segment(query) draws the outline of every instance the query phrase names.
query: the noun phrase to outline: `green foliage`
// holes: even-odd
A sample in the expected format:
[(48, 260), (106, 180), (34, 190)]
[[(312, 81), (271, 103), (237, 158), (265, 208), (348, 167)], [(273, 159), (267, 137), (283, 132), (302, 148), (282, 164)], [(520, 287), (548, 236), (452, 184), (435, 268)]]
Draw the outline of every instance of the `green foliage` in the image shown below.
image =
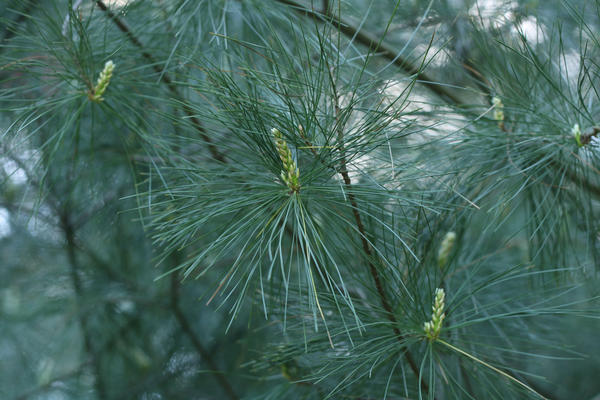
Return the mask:
[(600, 2), (444, 0), (242, 1), (235, 0), (173, 1), (8, 1), (0, 2), (4, 30), (0, 52), (0, 310), (0, 397), (10, 399), (375, 399), (593, 399), (600, 391), (598, 286), (600, 166), (597, 139)]

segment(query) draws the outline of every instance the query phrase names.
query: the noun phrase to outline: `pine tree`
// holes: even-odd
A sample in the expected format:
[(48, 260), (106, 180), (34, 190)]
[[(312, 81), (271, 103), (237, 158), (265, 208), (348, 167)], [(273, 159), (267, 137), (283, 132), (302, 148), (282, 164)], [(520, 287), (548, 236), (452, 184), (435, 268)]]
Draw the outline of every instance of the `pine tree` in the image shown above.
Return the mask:
[(600, 392), (599, 303), (598, 299), (600, 162), (597, 142), (600, 7), (599, 0), (478, 0), (197, 0), (6, 0), (1, 2), (0, 91), (0, 399), (595, 399)]

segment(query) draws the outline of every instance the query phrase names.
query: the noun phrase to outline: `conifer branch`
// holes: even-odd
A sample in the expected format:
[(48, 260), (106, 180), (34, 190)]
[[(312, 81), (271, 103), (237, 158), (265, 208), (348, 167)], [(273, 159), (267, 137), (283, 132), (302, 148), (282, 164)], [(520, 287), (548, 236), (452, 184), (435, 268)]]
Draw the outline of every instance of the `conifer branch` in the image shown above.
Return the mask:
[[(133, 44), (141, 50), (141, 55), (151, 64), (154, 71), (158, 73), (162, 82), (165, 83), (168, 89), (176, 98), (181, 99), (183, 98), (175, 84), (167, 72), (160, 68), (150, 53), (145, 50), (145, 47), (139, 39), (134, 34), (131, 30), (118, 16), (114, 14), (102, 0), (93, 0), (98, 6), (128, 39)], [(225, 158), (224, 154), (220, 152), (202, 124), (188, 105), (184, 103), (183, 110), (202, 139), (207, 145), (213, 159), (221, 163), (225, 162)]]
[[(444, 100), (458, 106), (464, 105), (463, 101), (444, 87), (437, 84), (429, 76), (406, 60), (398, 56), (397, 52), (374, 35), (363, 30), (359, 30), (347, 22), (330, 13), (327, 1), (324, 1), (323, 15), (308, 9), (291, 0), (276, 0), (279, 2), (291, 6), (297, 11), (310, 17), (327, 22), (337, 27), (339, 31), (349, 37), (353, 37), (359, 43), (365, 46), (370, 50), (391, 61), (407, 73), (416, 77), (418, 81)], [(404, 336), (396, 326), (397, 322), (394, 316), (393, 311), (385, 293), (377, 268), (372, 260), (373, 253), (366, 237), (366, 232), (359, 213), (357, 204), (353, 193), (349, 190), (348, 197), (357, 227), (360, 234), (363, 249), (368, 258), (369, 269), (380, 297), (380, 301), (390, 320), (394, 325), (394, 332), (400, 341), (404, 340)], [(134, 45), (142, 49), (145, 48), (142, 44), (119, 18), (111, 12), (101, 0), (96, 0), (99, 8), (105, 12)], [(208, 145), (214, 159), (223, 162), (224, 158), (217, 150), (198, 120), (191, 114), (191, 110), (184, 105), (186, 112), (194, 125)], [(166, 84), (170, 91), (179, 96), (178, 91), (167, 73), (161, 70), (156, 64), (152, 56), (144, 50), (141, 55), (152, 64), (155, 71), (162, 74), (161, 79)], [(352, 183), (348, 173), (343, 147), (343, 142), (340, 142), (340, 165), (339, 172), (346, 186), (351, 189)], [(404, 354), (413, 372), (419, 377), (419, 369), (408, 350)], [(482, 74), (477, 71), (473, 66), (464, 67), (471, 73), (484, 79)], [(591, 191), (600, 195), (600, 189), (590, 184), (588, 187)], [(592, 136), (596, 136), (600, 131), (595, 129), (586, 139), (588, 143)], [(421, 379), (421, 386), (428, 392), (428, 384)], [(201, 351), (196, 342), (192, 341), (199, 352)], [(339, 113), (339, 105), (336, 105), (336, 113)], [(183, 315), (176, 313), (178, 320)], [(574, 175), (570, 173), (569, 177), (573, 179)], [(534, 386), (536, 391), (540, 392), (539, 388)], [(548, 395), (544, 394), (548, 398), (552, 398)]]
[(237, 400), (239, 399), (232, 386), (223, 374), (219, 372), (219, 368), (208, 351), (204, 347), (194, 331), (191, 325), (180, 306), (179, 301), (179, 273), (176, 271), (171, 274), (171, 287), (170, 291), (171, 301), (171, 307), (172, 311), (183, 331), (187, 336), (195, 349), (198, 353), (203, 361), (209, 366), (212, 375), (228, 397), (232, 400)]
[(407, 74), (413, 76), (424, 86), (443, 99), (457, 105), (462, 105), (463, 101), (453, 93), (445, 87), (439, 84), (421, 69), (399, 55), (397, 51), (391, 46), (383, 42), (383, 40), (375, 35), (365, 30), (356, 28), (352, 24), (333, 14), (329, 8), (326, 9), (327, 13), (322, 13), (309, 9), (293, 0), (275, 0), (281, 3), (288, 5), (298, 12), (314, 19), (328, 23), (334, 26), (342, 33), (346, 36), (365, 46), (372, 52), (387, 59), (395, 65), (402, 69)]
[[(263, 10), (240, 0), (234, 9), (222, 4), (188, 1), (130, 9), (144, 18), (162, 13), (164, 20), (156, 27), (135, 24), (108, 0), (91, 0), (91, 26), (69, 14), (46, 12), (37, 0), (23, 0), (7, 18), (9, 29), (0, 28), (0, 52), (6, 53), (7, 89), (0, 90), (7, 115), (5, 136), (21, 136), (14, 149), (23, 164), (0, 152), (0, 187), (8, 189), (0, 198), (0, 249), (11, 257), (15, 249), (41, 248), (40, 253), (23, 259), (22, 268), (8, 268), (8, 287), (0, 291), (0, 314), (7, 314), (9, 339), (17, 351), (6, 360), (15, 367), (3, 381), (8, 396), (43, 397), (57, 390), (94, 398), (133, 397), (154, 392), (186, 397), (205, 394), (233, 400), (243, 396), (275, 397), (344, 397), (368, 400), (380, 394), (387, 374), (385, 396), (464, 398), (527, 396), (522, 389), (543, 394), (529, 379), (554, 391), (556, 386), (535, 375), (535, 359), (560, 360), (569, 331), (545, 328), (596, 309), (569, 286), (535, 278), (554, 266), (555, 255), (582, 265), (594, 265), (594, 248), (571, 237), (593, 240), (598, 227), (593, 219), (579, 221), (597, 211), (598, 180), (594, 147), (600, 130), (595, 124), (596, 103), (590, 102), (571, 131), (575, 109), (595, 94), (594, 71), (581, 76), (577, 90), (558, 76), (535, 45), (525, 54), (508, 42), (506, 48), (485, 54), (496, 29), (477, 43), (493, 67), (456, 60), (475, 80), (462, 76), (476, 103), (492, 102), (485, 114), (460, 101), (466, 91), (427, 80), (429, 71), (408, 55), (392, 51), (391, 18), (384, 33), (371, 34), (330, 0), (276, 0), (277, 10)], [(165, 290), (144, 290), (154, 274), (145, 261), (153, 249), (174, 257), (171, 267), (210, 260), (212, 266), (228, 260), (228, 252), (237, 252), (241, 268), (227, 274), (232, 295), (242, 286), (261, 291), (267, 250), (271, 263), (267, 282), (276, 290), (262, 292), (263, 309), (282, 304), (275, 285), (285, 284), (285, 318), (294, 318), (285, 337), (271, 328), (243, 332), (249, 341), (284, 342), (281, 350), (265, 348), (263, 367), (273, 366), (273, 355), (289, 385), (276, 374), (259, 378), (250, 387), (229, 373), (239, 364), (225, 365), (238, 347), (223, 346), (227, 358), (221, 360), (204, 339), (205, 328), (195, 323), (178, 267), (174, 267)], [(158, 88), (149, 101), (179, 103), (161, 108), (155, 119), (170, 127), (164, 137), (146, 136), (142, 145), (128, 139), (115, 154), (102, 152), (113, 145), (118, 135), (105, 135), (104, 122), (116, 132), (144, 122), (142, 97), (119, 95), (119, 107), (89, 105), (81, 88), (95, 101), (119, 87), (107, 68), (96, 83), (85, 79), (106, 33), (117, 36)], [(212, 47), (196, 33), (209, 22), (225, 35), (250, 32), (245, 49), (258, 45), (283, 57), (270, 59), (228, 81), (230, 71), (217, 68), (218, 85), (205, 92), (225, 101), (211, 113), (201, 111), (171, 65), (200, 62), (211, 56), (246, 64), (258, 59)], [(381, 87), (352, 68), (329, 68), (342, 42), (412, 78), (406, 96), (415, 84), (433, 92), (430, 101), (449, 110), (406, 112), (392, 104), (381, 113)], [(406, 273), (417, 298), (438, 286), (431, 311), (412, 330), (400, 308), (419, 313), (418, 303), (404, 304), (391, 287), (405, 279), (385, 269), (389, 259), (403, 260), (403, 253), (388, 239), (387, 218), (410, 228), (412, 245), (421, 256)], [(332, 290), (326, 300), (341, 313), (325, 330), (349, 335), (339, 349), (328, 350), (321, 334), (312, 337), (304, 307), (286, 307), (302, 299), (306, 279), (298, 280), (298, 291), (287, 289), (296, 259), (299, 273), (307, 272), (315, 294), (307, 300), (321, 309), (313, 275)], [(386, 190), (354, 176), (356, 157), (369, 157), (368, 169), (389, 170), (383, 152), (368, 153), (385, 138), (373, 134), (401, 115), (415, 119), (417, 146), (403, 139), (401, 125), (389, 144), (389, 162), (398, 162), (404, 172), (393, 179), (394, 193), (383, 203)], [(248, 137), (259, 151), (241, 154), (256, 171), (235, 170), (235, 175), (197, 169), (184, 145), (195, 141), (177, 131), (182, 118), (190, 135), (204, 141), (200, 156), (222, 170), (232, 159), (227, 149)], [(326, 134), (324, 146), (313, 146), (300, 125), (297, 141), (286, 135), (264, 136), (264, 126), (275, 117), (285, 126), (301, 121)], [(47, 350), (50, 341), (62, 348), (70, 338), (51, 335), (64, 311), (73, 314), (78, 345), (60, 355)], [(109, 225), (120, 206), (99, 212), (106, 202), (135, 197), (139, 200), (123, 207), (136, 209), (142, 218)], [(362, 301), (358, 309), (350, 305), (362, 336), (355, 339), (336, 292)], [(468, 198), (499, 210), (490, 221), (462, 204)], [(527, 245), (536, 269), (510, 269)], [(241, 136), (212, 135), (212, 123), (240, 127)], [(321, 212), (299, 222), (304, 203), (322, 200)], [(152, 225), (158, 232), (150, 239), (142, 233), (146, 195)], [(435, 123), (456, 116), (465, 122), (464, 131)], [(158, 325), (177, 332), (177, 337), (145, 334)], [(544, 333), (539, 339), (514, 340), (510, 332)], [(519, 57), (532, 60), (544, 79), (518, 64)], [(252, 219), (257, 204), (272, 229), (267, 242), (263, 219)], [(204, 366), (206, 387), (194, 387), (197, 366)], [(598, 51), (599, 40), (580, 53), (580, 64)], [(274, 208), (288, 189), (293, 202), (286, 210)], [(146, 90), (143, 81), (121, 81), (131, 91)], [(325, 270), (323, 257), (332, 262), (342, 286)], [(149, 174), (131, 167), (131, 159), (147, 161)], [(33, 303), (22, 299), (39, 289), (39, 282), (49, 282)], [(176, 245), (199, 256), (177, 260)], [(315, 31), (286, 26), (299, 20), (310, 23)], [(349, 273), (359, 285), (346, 289), (341, 279)], [(364, 73), (376, 66), (345, 59)], [(454, 177), (460, 189), (459, 198), (446, 190)], [(226, 231), (229, 216), (248, 219)], [(300, 178), (297, 160), (312, 158)], [(442, 289), (456, 293), (447, 310)], [(32, 328), (45, 341), (24, 341)], [(183, 56), (179, 49), (216, 49)], [(261, 95), (275, 82), (277, 98)], [(268, 170), (283, 174), (278, 188)], [(436, 141), (431, 129), (450, 136)], [(52, 282), (58, 276), (67, 278), (66, 298), (62, 281)], [(408, 150), (401, 155), (393, 153), (394, 144)], [(147, 144), (154, 154), (138, 157)], [(559, 43), (574, 43), (558, 31)], [(531, 228), (529, 238), (512, 234)], [(395, 30), (409, 28), (411, 22), (396, 24)], [(445, 26), (443, 10), (435, 26)], [(344, 237), (331, 236), (341, 229), (348, 228)], [(25, 355), (35, 350), (39, 364)], [(4, 32), (18, 35), (7, 44)], [(182, 339), (190, 353), (179, 353)], [(160, 35), (164, 26), (176, 37)], [(456, 156), (445, 157), (448, 149), (457, 149)], [(361, 315), (371, 322), (359, 328)], [(82, 0), (67, 1), (75, 10)], [(134, 190), (112, 191), (124, 184)], [(237, 304), (252, 292), (243, 290)], [(21, 377), (38, 379), (32, 386)], [(196, 154), (196, 144), (186, 147)]]
[[(331, 14), (329, 7), (326, 9), (327, 13), (321, 13), (311, 10), (292, 0), (276, 0), (279, 2), (290, 6), (298, 12), (315, 19), (327, 22), (339, 28), (340, 32), (366, 46), (372, 51), (389, 60), (410, 75), (414, 75), (418, 80), (418, 82), (426, 86), (443, 100), (455, 106), (466, 106), (465, 102), (443, 86), (436, 84), (434, 80), (425, 73), (408, 61), (399, 56), (395, 50), (373, 34), (364, 30), (360, 30), (349, 23)], [(479, 80), (488, 83), (484, 76), (470, 63), (463, 63), (461, 64), (468, 74), (478, 79), (477, 82), (480, 88), (487, 89), (488, 95), (491, 95), (490, 87), (480, 83)], [(597, 186), (588, 181), (579, 181), (590, 193), (600, 197), (600, 186)], [(587, 144), (591, 139), (600, 133), (600, 129), (594, 129), (593, 134), (582, 135), (582, 144)], [(567, 176), (572, 180), (577, 175), (568, 169)], [(498, 123), (503, 125), (503, 121)]]
[(72, 284), (74, 288), (76, 300), (77, 316), (83, 338), (85, 350), (89, 354), (95, 375), (94, 384), (97, 396), (101, 400), (107, 399), (107, 394), (105, 385), (102, 374), (99, 356), (92, 342), (92, 335), (89, 327), (87, 314), (83, 313), (79, 310), (79, 305), (84, 301), (83, 284), (79, 275), (80, 269), (77, 260), (76, 253), (75, 232), (67, 210), (65, 210), (61, 216), (61, 225), (67, 246), (67, 255), (70, 267), (70, 273)]
[[(352, 182), (348, 172), (346, 158), (345, 154), (343, 126), (340, 119), (340, 113), (339, 96), (334, 78), (332, 74), (331, 68), (328, 68), (330, 81), (333, 90), (336, 125), (338, 140), (339, 157), (340, 163), (339, 172), (347, 189), (347, 195), (359, 234), (364, 252), (366, 256), (370, 274), (374, 282), (381, 304), (385, 311), (388, 319), (393, 324), (393, 331), (397, 339), (402, 343), (406, 339), (398, 327), (398, 323), (384, 288), (378, 269), (373, 260), (375, 255), (368, 240), (366, 231), (360, 215), (356, 199), (352, 191)], [(412, 356), (408, 348), (406, 348), (403, 354), (411, 369), (424, 391), (429, 393), (429, 386), (420, 375), (419, 368)]]

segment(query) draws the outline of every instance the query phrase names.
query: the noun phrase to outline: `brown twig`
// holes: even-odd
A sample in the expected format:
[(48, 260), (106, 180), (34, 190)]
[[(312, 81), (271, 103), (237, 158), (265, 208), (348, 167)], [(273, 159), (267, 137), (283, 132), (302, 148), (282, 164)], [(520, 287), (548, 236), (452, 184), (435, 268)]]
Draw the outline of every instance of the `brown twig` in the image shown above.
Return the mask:
[[(397, 326), (397, 322), (391, 306), (384, 289), (380, 275), (376, 266), (372, 260), (374, 255), (370, 245), (366, 237), (366, 233), (358, 208), (356, 200), (351, 190), (352, 183), (347, 170), (345, 158), (342, 154), (340, 160), (341, 165), (340, 172), (345, 184), (348, 189), (347, 196), (350, 203), (357, 227), (360, 234), (363, 250), (367, 256), (369, 269), (371, 275), (373, 279), (382, 305), (390, 321), (393, 325), (393, 330), (398, 340), (402, 342), (406, 339)], [(419, 369), (408, 349), (403, 353), (411, 369), (417, 378), (420, 378)], [(421, 386), (428, 393), (428, 384), (422, 379), (420, 379)], [(340, 151), (343, 152), (343, 145), (340, 144)]]

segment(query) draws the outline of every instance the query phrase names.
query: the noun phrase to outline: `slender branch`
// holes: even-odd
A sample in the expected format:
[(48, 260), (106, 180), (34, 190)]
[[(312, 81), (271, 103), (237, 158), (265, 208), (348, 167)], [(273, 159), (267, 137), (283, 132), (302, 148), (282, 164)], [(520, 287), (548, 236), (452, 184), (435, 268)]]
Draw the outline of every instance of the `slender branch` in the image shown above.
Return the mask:
[[(351, 190), (352, 183), (347, 170), (345, 157), (341, 154), (341, 164), (340, 173), (348, 190), (346, 194), (349, 200), (358, 230), (360, 234), (363, 248), (368, 260), (369, 271), (373, 279), (383, 307), (387, 314), (388, 318), (393, 325), (393, 330), (398, 340), (402, 342), (405, 338), (397, 326), (397, 321), (393, 313), (393, 310), (388, 299), (383, 286), (382, 281), (376, 266), (372, 260), (374, 255), (370, 245), (366, 237), (366, 232), (359, 213), (356, 200)], [(407, 350), (403, 353), (412, 371), (419, 378), (419, 369), (411, 354)], [(422, 379), (420, 379), (421, 386), (427, 393), (428, 389), (428, 384)]]
[[(373, 261), (374, 253), (367, 239), (366, 231), (360, 215), (356, 199), (352, 191), (352, 182), (347, 169), (347, 164), (345, 154), (343, 126), (340, 120), (340, 114), (339, 97), (334, 77), (333, 78), (331, 68), (329, 68), (329, 75), (335, 103), (335, 115), (338, 138), (338, 145), (340, 156), (340, 167), (338, 172), (342, 177), (345, 185), (348, 189), (346, 194), (350, 203), (365, 255), (366, 255), (369, 271), (373, 279), (382, 305), (387, 314), (388, 320), (392, 323), (394, 333), (399, 342), (403, 342), (405, 337), (398, 327), (398, 323), (394, 314), (389, 300), (387, 297), (378, 269)], [(411, 369), (419, 381), (421, 386), (425, 392), (429, 392), (428, 384), (420, 377), (419, 367), (413, 358), (407, 347), (403, 354)]]
[[(40, 385), (18, 396), (13, 400), (26, 400), (34, 396), (39, 397), (41, 393), (51, 388), (55, 383), (69, 379), (77, 376), (83, 372), (83, 369), (90, 365), (93, 361), (87, 360), (79, 365), (78, 367), (71, 371), (54, 377), (46, 383)], [(133, 325), (138, 324), (141, 318), (139, 314), (134, 314), (125, 324), (112, 334), (109, 340), (102, 344), (98, 350), (99, 352), (109, 351), (115, 347), (116, 342), (122, 340), (122, 335), (126, 333)], [(128, 394), (132, 394), (130, 390)]]
[[(79, 266), (77, 262), (76, 253), (75, 232), (66, 209), (61, 216), (61, 224), (67, 245), (67, 254), (70, 267), (70, 274), (76, 297), (76, 308), (83, 302), (83, 285), (79, 275)], [(104, 382), (103, 382), (98, 354), (96, 352), (92, 342), (92, 338), (88, 323), (88, 317), (86, 313), (82, 313), (78, 310), (77, 315), (84, 342), (84, 346), (86, 351), (90, 356), (95, 376), (94, 384), (97, 396), (101, 400), (106, 399), (107, 395)]]
[(217, 365), (210, 355), (209, 351), (205, 349), (201, 342), (196, 335), (190, 323), (184, 314), (179, 303), (179, 275), (176, 271), (171, 274), (171, 307), (174, 314), (183, 331), (188, 337), (193, 346), (201, 357), (203, 361), (207, 363), (213, 375), (217, 382), (230, 399), (235, 400), (239, 399), (232, 386), (222, 373), (218, 373), (219, 369)]
[[(5, 144), (0, 142), (0, 149), (3, 155), (7, 157), (16, 164), (18, 168), (22, 170), (29, 184), (41, 188), (44, 181), (44, 176), (42, 180), (38, 180), (27, 164), (10, 150), (7, 143)], [(48, 191), (44, 193), (40, 192), (40, 201), (43, 193), (44, 199), (49, 207), (54, 211), (56, 215), (61, 214), (60, 198), (51, 191)]]
[[(158, 73), (162, 82), (165, 83), (170, 92), (177, 98), (182, 99), (183, 97), (180, 93), (177, 87), (167, 72), (160, 68), (158, 64), (150, 53), (145, 50), (145, 47), (139, 39), (134, 34), (128, 26), (115, 14), (114, 14), (102, 0), (93, 0), (98, 6), (128, 39), (133, 44), (141, 50), (141, 55), (151, 64), (154, 71)], [(189, 105), (183, 104), (183, 110), (202, 139), (207, 145), (213, 159), (220, 162), (225, 162), (225, 155), (221, 153), (212, 140), (199, 120), (195, 115)]]
[(365, 46), (371, 51), (389, 60), (395, 65), (399, 67), (409, 75), (414, 75), (418, 81), (434, 93), (446, 101), (449, 101), (456, 105), (464, 105), (464, 102), (453, 93), (445, 87), (437, 83), (420, 68), (414, 65), (406, 59), (400, 56), (396, 50), (375, 35), (367, 31), (356, 28), (350, 23), (332, 14), (330, 10), (322, 14), (307, 8), (293, 0), (275, 0), (280, 3), (288, 5), (292, 7), (298, 12), (313, 18), (330, 24), (336, 27), (342, 33), (348, 37)]

